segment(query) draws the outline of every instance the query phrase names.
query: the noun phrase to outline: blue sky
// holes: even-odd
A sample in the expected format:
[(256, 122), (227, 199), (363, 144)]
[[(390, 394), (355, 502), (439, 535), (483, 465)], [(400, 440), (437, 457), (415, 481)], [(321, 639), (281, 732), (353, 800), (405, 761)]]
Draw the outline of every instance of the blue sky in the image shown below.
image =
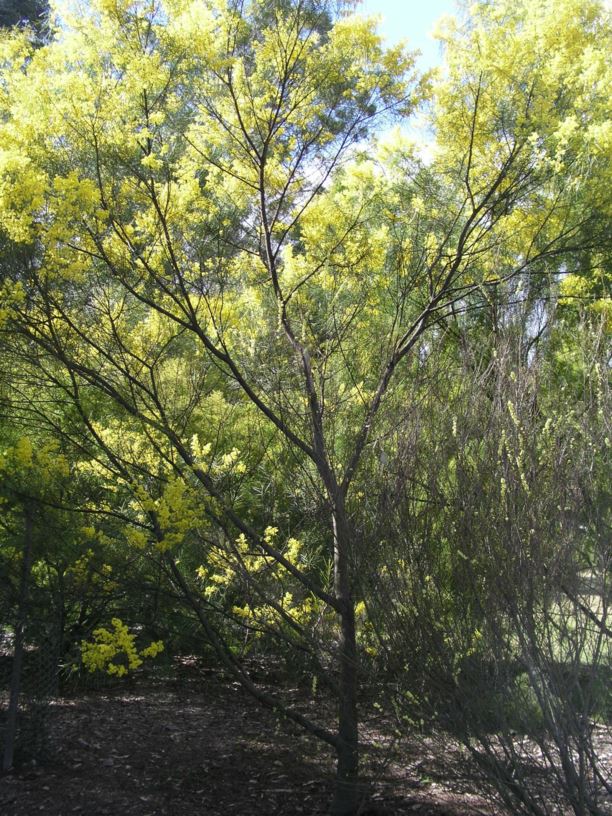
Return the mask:
[(424, 69), (438, 64), (440, 60), (439, 45), (429, 35), (435, 23), (442, 15), (455, 12), (454, 0), (363, 0), (356, 9), (360, 14), (380, 14), (384, 17), (380, 30), (390, 43), (406, 37), (410, 49), (419, 49), (422, 53), (420, 67)]

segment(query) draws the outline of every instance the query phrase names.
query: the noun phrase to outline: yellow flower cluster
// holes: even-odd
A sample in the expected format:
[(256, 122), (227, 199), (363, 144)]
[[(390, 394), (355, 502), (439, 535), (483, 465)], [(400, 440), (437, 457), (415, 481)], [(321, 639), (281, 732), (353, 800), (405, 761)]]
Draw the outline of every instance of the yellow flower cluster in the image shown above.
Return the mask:
[(163, 641), (154, 641), (147, 647), (138, 651), (135, 644), (135, 635), (129, 632), (128, 627), (118, 618), (113, 618), (111, 622), (112, 630), (101, 627), (93, 631), (93, 642), (81, 641), (81, 656), (84, 667), (90, 672), (103, 671), (112, 676), (123, 677), (130, 671), (139, 668), (143, 662), (143, 658), (151, 658), (156, 656), (164, 650)]

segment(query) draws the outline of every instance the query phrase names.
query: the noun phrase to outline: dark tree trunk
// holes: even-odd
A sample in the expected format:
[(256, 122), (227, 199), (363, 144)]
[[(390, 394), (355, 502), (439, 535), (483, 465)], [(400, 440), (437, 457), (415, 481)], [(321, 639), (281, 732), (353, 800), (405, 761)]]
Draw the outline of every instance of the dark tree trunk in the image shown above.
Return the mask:
[(20, 690), (23, 659), (25, 626), (27, 618), (28, 592), (32, 560), (32, 510), (27, 504), (24, 509), (24, 545), (20, 586), (18, 616), (14, 634), (14, 650), (12, 666), (7, 717), (3, 755), (2, 770), (5, 772), (10, 770), (13, 765), (15, 741), (17, 730), (18, 704)]
[(359, 804), (359, 766), (357, 684), (358, 678), (354, 602), (350, 578), (350, 559), (351, 534), (344, 507), (344, 496), (337, 496), (333, 522), (334, 534), (334, 571), (336, 596), (341, 605), (340, 618), (339, 659), (340, 663), (338, 727), (337, 767), (334, 798), (332, 806), (332, 816), (353, 816), (357, 811)]

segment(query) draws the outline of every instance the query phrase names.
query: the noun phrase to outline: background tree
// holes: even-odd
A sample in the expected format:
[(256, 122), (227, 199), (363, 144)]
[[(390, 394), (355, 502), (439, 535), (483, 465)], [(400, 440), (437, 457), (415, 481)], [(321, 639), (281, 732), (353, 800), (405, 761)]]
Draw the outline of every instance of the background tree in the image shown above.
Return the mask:
[(26, 25), (31, 25), (36, 32), (40, 34), (45, 29), (47, 16), (49, 12), (49, 6), (47, 0), (0, 0), (0, 27), (5, 28), (10, 28), (14, 26)]

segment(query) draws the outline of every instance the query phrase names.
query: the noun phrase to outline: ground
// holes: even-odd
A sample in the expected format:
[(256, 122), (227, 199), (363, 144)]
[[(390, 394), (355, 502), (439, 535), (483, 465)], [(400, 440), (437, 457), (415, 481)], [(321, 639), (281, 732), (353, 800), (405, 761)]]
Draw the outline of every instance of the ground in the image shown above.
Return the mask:
[[(5, 816), (68, 816), (74, 814), (93, 816), (283, 816), (326, 814), (331, 799), (333, 759), (319, 742), (305, 737), (253, 702), (238, 685), (215, 674), (193, 672), (191, 677), (176, 680), (143, 678), (114, 688), (58, 698), (48, 707), (46, 718), (46, 757), (41, 761), (23, 760), (14, 771), (0, 778), (0, 812)], [(365, 769), (370, 781), (364, 799), (362, 815), (470, 816), (491, 812), (482, 801), (432, 781), (418, 757), (403, 766), (383, 747)], [(321, 707), (323, 701), (296, 689), (294, 693), (299, 706)], [(369, 724), (369, 737), (375, 736)]]

